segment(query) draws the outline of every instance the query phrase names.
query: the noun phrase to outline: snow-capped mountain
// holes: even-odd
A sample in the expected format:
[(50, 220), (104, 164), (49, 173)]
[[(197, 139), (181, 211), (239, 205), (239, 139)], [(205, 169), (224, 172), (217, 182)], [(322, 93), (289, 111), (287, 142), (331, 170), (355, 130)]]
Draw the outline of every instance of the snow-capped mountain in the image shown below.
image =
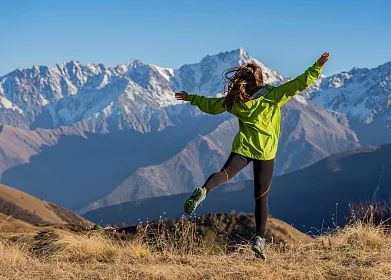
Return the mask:
[(208, 55), (198, 63), (194, 64), (187, 64), (174, 71), (175, 76), (172, 82), (174, 90), (184, 90), (191, 93), (195, 93), (206, 96), (214, 96), (218, 93), (222, 93), (224, 86), (224, 81), (221, 74), (227, 69), (240, 65), (244, 65), (248, 63), (257, 63), (262, 68), (263, 72), (264, 82), (267, 84), (275, 84), (284, 80), (284, 78), (278, 73), (267, 67), (259, 61), (251, 57), (244, 49), (240, 48), (240, 49), (228, 52), (220, 53), (216, 55)]
[(125, 65), (121, 65), (116, 67), (121, 69), (123, 74), (131, 79), (142, 88), (147, 91), (146, 94), (150, 95), (160, 106), (164, 107), (168, 105), (176, 104), (178, 103), (173, 97), (173, 91), (171, 85), (171, 81), (174, 76), (174, 69), (170, 68), (163, 68), (155, 65), (149, 64), (145, 64), (139, 60), (132, 59)]
[(282, 80), (282, 76), (255, 60), (243, 48), (229, 52), (206, 56), (200, 63), (185, 65), (176, 70), (143, 63), (139, 60), (131, 59), (128, 63), (112, 68), (107, 68), (103, 65), (88, 64), (83, 65), (76, 61), (58, 64), (53, 67), (35, 66), (31, 69), (17, 70), (0, 78), (0, 109), (7, 115), (13, 116), (0, 118), (0, 123), (25, 128), (56, 128), (63, 125), (70, 126), (78, 123), (88, 131), (97, 132), (105, 132), (115, 130), (134, 130), (144, 133), (156, 130), (161, 130), (172, 124), (167, 113), (174, 115), (182, 110), (164, 107), (181, 104), (174, 97), (174, 90), (186, 90), (190, 92), (212, 96), (223, 91), (224, 82), (221, 75), (225, 69), (251, 62), (259, 63), (264, 71), (264, 75), (266, 83), (276, 83)]
[(142, 132), (147, 132), (156, 129), (162, 129), (170, 124), (167, 114), (154, 97), (145, 89), (129, 78), (123, 71), (125, 67), (107, 68), (102, 65), (87, 64), (83, 65), (75, 61), (59, 64), (53, 67), (35, 67), (21, 71), (17, 70), (0, 78), (0, 97), (2, 107), (8, 114), (15, 115), (22, 120), (20, 125), (12, 120), (4, 119), (2, 123), (19, 127), (46, 128), (56, 128), (63, 125), (70, 126), (81, 122), (87, 131), (98, 132), (105, 132), (112, 129), (131, 129)]
[[(224, 81), (221, 73), (229, 68), (251, 62), (257, 63), (263, 68), (265, 83), (276, 85), (287, 80), (283, 77), (253, 58), (242, 49), (212, 55), (208, 55), (198, 63), (184, 65), (178, 69), (164, 68), (132, 59), (125, 64), (110, 68), (92, 64), (83, 65), (76, 61), (59, 64), (53, 67), (42, 66), (13, 72), (0, 78), (0, 125), (6, 125), (0, 135), (0, 171), (2, 182), (40, 197), (74, 209), (89, 209), (142, 198), (186, 192), (201, 184), (213, 172), (224, 164), (237, 128), (237, 121), (229, 113), (213, 116), (202, 114), (196, 107), (175, 100), (173, 92), (181, 90), (208, 96), (215, 96), (223, 91)], [(302, 95), (297, 96), (282, 108), (280, 148), (277, 156), (275, 172), (279, 174), (303, 168), (331, 154), (360, 146), (351, 124), (353, 119), (342, 112), (327, 111), (308, 99), (308, 95), (316, 101), (324, 92), (343, 88), (336, 83), (327, 85), (328, 78), (323, 76)], [(251, 179), (251, 169), (239, 174), (238, 179)], [(378, 80), (384, 83), (381, 74)], [(367, 75), (364, 80), (373, 78)], [(370, 80), (362, 83), (374, 83)]]
[(362, 68), (364, 69), (354, 68), (348, 72), (344, 72), (328, 77), (324, 77), (316, 82), (311, 88), (306, 91), (307, 97), (318, 104), (325, 109), (339, 112), (345, 114), (348, 118), (352, 128), (357, 132), (360, 142), (365, 145), (383, 144), (391, 142), (391, 62), (389, 62), (372, 69)]

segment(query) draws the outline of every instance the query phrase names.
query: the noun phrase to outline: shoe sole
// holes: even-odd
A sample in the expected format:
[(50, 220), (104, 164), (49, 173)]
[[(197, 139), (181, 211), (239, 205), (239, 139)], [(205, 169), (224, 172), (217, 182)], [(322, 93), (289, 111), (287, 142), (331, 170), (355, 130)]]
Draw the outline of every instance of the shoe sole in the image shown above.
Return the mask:
[(187, 199), (184, 205), (184, 212), (189, 215), (191, 215), (202, 202), (205, 198), (201, 199), (198, 203), (196, 202), (190, 197), (191, 198)]
[(195, 211), (196, 207), (194, 201), (190, 199), (188, 199), (185, 203), (184, 208), (184, 212), (189, 215), (190, 215)]
[(266, 259), (266, 256), (264, 252), (262, 252), (262, 250), (257, 246), (252, 246), (252, 248), (251, 248), (253, 252), (255, 252), (257, 258)]
[(186, 214), (190, 215), (194, 212), (201, 202), (199, 203), (194, 202), (192, 199), (188, 199), (185, 203), (184, 208)]

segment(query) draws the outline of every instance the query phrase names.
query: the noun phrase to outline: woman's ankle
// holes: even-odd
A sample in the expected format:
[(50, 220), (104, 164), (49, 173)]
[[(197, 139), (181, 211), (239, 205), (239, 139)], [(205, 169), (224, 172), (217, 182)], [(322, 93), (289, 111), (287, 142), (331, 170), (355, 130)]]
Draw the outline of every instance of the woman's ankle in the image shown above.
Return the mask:
[(201, 187), (204, 189), (205, 189), (207, 194), (209, 193), (209, 189), (205, 186)]

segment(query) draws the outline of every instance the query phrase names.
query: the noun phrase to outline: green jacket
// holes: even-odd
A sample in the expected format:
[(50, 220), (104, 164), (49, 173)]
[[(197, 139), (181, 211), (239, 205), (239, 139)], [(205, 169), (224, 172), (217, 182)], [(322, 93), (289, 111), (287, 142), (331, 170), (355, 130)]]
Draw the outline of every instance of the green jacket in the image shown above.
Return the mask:
[[(231, 151), (254, 159), (265, 160), (270, 160), (276, 157), (280, 132), (280, 107), (286, 103), (290, 98), (304, 90), (314, 81), (318, 78), (323, 68), (316, 62), (313, 66), (307, 69), (303, 74), (288, 82), (279, 86), (268, 86), (266, 93), (258, 98), (245, 102), (235, 102), (232, 110), (228, 111), (239, 119), (239, 131), (234, 138)], [(191, 94), (188, 98), (191, 104), (197, 106), (201, 111), (211, 114), (219, 114), (226, 111), (223, 105), (224, 97), (218, 98), (211, 98)]]

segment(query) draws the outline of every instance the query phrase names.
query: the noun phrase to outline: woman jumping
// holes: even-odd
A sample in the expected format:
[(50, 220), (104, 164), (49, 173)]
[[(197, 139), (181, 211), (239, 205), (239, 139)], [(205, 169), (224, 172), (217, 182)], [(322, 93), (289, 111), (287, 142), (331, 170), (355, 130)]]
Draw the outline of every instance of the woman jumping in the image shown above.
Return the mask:
[(190, 94), (184, 91), (175, 94), (176, 100), (188, 101), (205, 113), (214, 114), (219, 114), (226, 111), (237, 117), (239, 122), (239, 131), (234, 138), (230, 155), (220, 172), (212, 174), (201, 188), (196, 188), (190, 198), (185, 202), (184, 209), (185, 213), (190, 215), (205, 198), (208, 193), (232, 178), (251, 162), (253, 162), (255, 209), (256, 233), (252, 248), (258, 258), (266, 259), (265, 242), (266, 223), (268, 215), (268, 194), (271, 183), (280, 132), (280, 108), (292, 97), (305, 89), (319, 77), (323, 67), (329, 59), (329, 53), (326, 52), (303, 74), (292, 80), (277, 87), (264, 84), (262, 71), (259, 65), (252, 63), (242, 66), (229, 69), (223, 73), (226, 83), (224, 90), (225, 97), (217, 98), (211, 98)]

